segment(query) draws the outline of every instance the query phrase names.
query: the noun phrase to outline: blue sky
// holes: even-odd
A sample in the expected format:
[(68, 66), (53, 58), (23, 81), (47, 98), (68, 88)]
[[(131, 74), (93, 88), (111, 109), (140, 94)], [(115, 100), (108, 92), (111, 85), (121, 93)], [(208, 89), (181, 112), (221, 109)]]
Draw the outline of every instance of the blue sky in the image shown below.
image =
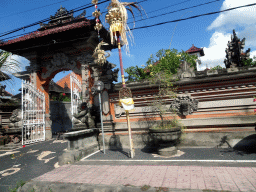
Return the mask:
[[(203, 70), (206, 66), (209, 68), (218, 65), (224, 66), (225, 49), (230, 38), (233, 29), (235, 29), (239, 38), (246, 38), (246, 44), (245, 49), (251, 47), (251, 56), (256, 55), (255, 47), (256, 43), (256, 31), (255, 27), (256, 6), (238, 9), (231, 11), (213, 15), (172, 23), (157, 26), (143, 29), (133, 29), (134, 43), (130, 43), (130, 56), (123, 51), (123, 58), (124, 68), (137, 65), (140, 66), (145, 64), (150, 55), (155, 53), (160, 49), (168, 49), (171, 41), (171, 48), (175, 48), (179, 51), (189, 49), (193, 44), (197, 47), (204, 48), (205, 56), (201, 58), (202, 62), (199, 70)], [(50, 15), (54, 15), (61, 5), (69, 10), (91, 3), (91, 0), (46, 0), (42, 1), (36, 0), (2, 0), (0, 3), (0, 34), (21, 27), (25, 26), (43, 19), (48, 19)], [(198, 5), (214, 1), (214, 0), (148, 0), (141, 3), (149, 18), (144, 20), (136, 22), (136, 27), (145, 26), (167, 21), (174, 20), (226, 9), (243, 5), (255, 3), (253, 0), (245, 0), (241, 1), (235, 0), (221, 0), (202, 6)], [(18, 90), (21, 86), (21, 81), (15, 78), (12, 83), (8, 81), (6, 90), (14, 94), (20, 93)], [(113, 50), (108, 60), (119, 67), (119, 60), (117, 50)], [(26, 29), (2, 38), (5, 38), (37, 30), (39, 25)], [(159, 14), (171, 12), (193, 6), (197, 6), (193, 8), (166, 15), (152, 19), (150, 17), (159, 15)], [(30, 63), (26, 59), (18, 57), (13, 57), (20, 61), (23, 66), (21, 70)], [(55, 76), (54, 81), (57, 81), (68, 73), (66, 72), (60, 72)], [(108, 3), (104, 3), (99, 5), (101, 12), (106, 11)], [(87, 9), (86, 17), (92, 19), (91, 15), (95, 8)], [(109, 25), (105, 23), (105, 13), (101, 19), (107, 29)], [(132, 28), (132, 22), (131, 15), (129, 15), (130, 28)], [(140, 15), (136, 12), (136, 20), (140, 20)], [(82, 11), (75, 13), (75, 16), (82, 12)], [(119, 73), (119, 81), (121, 80)]]

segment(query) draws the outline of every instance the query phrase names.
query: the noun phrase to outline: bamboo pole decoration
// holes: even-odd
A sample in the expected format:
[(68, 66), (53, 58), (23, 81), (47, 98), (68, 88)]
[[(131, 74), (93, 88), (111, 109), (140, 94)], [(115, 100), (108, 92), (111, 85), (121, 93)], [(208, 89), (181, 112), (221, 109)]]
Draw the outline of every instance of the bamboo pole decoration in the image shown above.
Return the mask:
[(120, 67), (121, 71), (122, 85), (124, 87), (126, 87), (125, 83), (124, 74), (123, 64), (122, 60), (121, 45), (119, 33), (117, 39), (118, 37), (118, 47), (119, 55)]
[[(124, 90), (129, 88), (126, 88), (124, 76), (124, 72), (122, 59), (121, 46), (120, 38), (119, 33), (117, 33), (118, 45), (119, 56), (121, 72), (122, 82), (123, 89), (121, 89), (119, 95), (120, 95), (120, 99), (128, 97), (129, 98), (133, 97), (132, 96), (132, 95), (128, 93), (131, 93), (130, 88), (127, 95), (126, 92), (128, 92)], [(124, 110), (126, 111), (126, 115), (128, 130), (129, 137), (130, 149), (130, 156), (132, 159), (135, 155), (135, 152), (132, 138), (132, 134), (130, 122), (129, 115), (129, 110)]]
[(110, 28), (111, 44), (113, 44), (117, 43), (118, 47), (120, 64), (122, 83), (122, 87), (119, 92), (120, 106), (121, 104), (124, 108), (126, 112), (126, 116), (128, 128), (130, 145), (130, 156), (132, 159), (135, 155), (135, 152), (132, 139), (132, 133), (130, 123), (129, 114), (129, 110), (133, 109), (134, 108), (131, 91), (129, 88), (127, 88), (125, 84), (124, 73), (122, 57), (121, 46), (121, 41), (122, 39), (122, 43), (126, 48), (127, 53), (129, 50), (127, 38), (127, 31), (129, 36), (130, 34), (131, 39), (133, 39), (132, 34), (127, 23), (128, 16), (127, 11), (128, 10), (132, 13), (133, 19), (134, 17), (132, 6), (141, 12), (141, 8), (143, 10), (141, 6), (135, 2), (127, 3), (129, 2), (120, 2), (117, 0), (111, 0), (111, 2), (108, 7), (108, 13), (106, 16), (106, 20), (108, 24), (109, 22)]

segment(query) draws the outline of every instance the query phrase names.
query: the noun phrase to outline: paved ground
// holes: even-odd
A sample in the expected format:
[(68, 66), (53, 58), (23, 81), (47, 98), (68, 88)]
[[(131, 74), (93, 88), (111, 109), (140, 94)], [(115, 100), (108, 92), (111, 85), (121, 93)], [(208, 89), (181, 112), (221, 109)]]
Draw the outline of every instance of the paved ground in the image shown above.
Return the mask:
[(58, 160), (58, 156), (62, 154), (64, 149), (67, 148), (67, 142), (50, 140), (51, 141), (40, 142), (40, 143), (28, 145), (23, 148), (22, 147), (18, 149), (12, 150), (0, 150), (0, 192), (9, 191), (9, 188), (13, 189), (15, 187), (16, 183), (22, 180), (24, 181), (28, 181), (43, 174), (53, 170), (55, 165)]
[(256, 167), (214, 167), (192, 166), (174, 166), (170, 165), (166, 166), (148, 165), (117, 165), (119, 166), (111, 165), (66, 165), (61, 167), (34, 179), (34, 181), (79, 184), (101, 185), (104, 189), (104, 185), (119, 186), (135, 186), (141, 188), (146, 185), (155, 188), (163, 187), (161, 188), (180, 189), (217, 190), (224, 191), (222, 190), (235, 191), (256, 191)]
[(129, 159), (127, 155), (128, 150), (114, 151), (106, 150), (106, 155), (100, 151), (90, 155), (73, 165), (65, 165), (50, 172), (44, 174), (34, 179), (23, 187), (22, 191), (28, 191), (32, 189), (43, 191), (84, 191), (81, 189), (92, 191), (142, 191), (148, 188), (148, 191), (180, 191), (178, 190), (197, 191), (215, 190), (222, 191), (256, 191), (256, 153), (249, 154), (241, 153), (227, 149), (205, 148), (181, 148), (178, 156), (174, 157), (165, 158), (155, 155), (148, 151), (137, 149), (135, 159)]

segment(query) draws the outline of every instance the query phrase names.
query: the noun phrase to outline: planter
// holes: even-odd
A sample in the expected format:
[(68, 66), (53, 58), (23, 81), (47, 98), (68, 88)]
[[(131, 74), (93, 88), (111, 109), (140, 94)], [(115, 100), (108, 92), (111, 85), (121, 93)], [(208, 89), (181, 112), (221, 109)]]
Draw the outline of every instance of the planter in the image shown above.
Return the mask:
[(154, 129), (150, 128), (149, 130), (149, 134), (154, 146), (157, 150), (159, 155), (168, 156), (169, 156), (173, 155), (177, 153), (177, 150), (176, 145), (179, 143), (182, 131), (181, 132), (181, 127), (177, 127), (179, 128), (167, 129)]

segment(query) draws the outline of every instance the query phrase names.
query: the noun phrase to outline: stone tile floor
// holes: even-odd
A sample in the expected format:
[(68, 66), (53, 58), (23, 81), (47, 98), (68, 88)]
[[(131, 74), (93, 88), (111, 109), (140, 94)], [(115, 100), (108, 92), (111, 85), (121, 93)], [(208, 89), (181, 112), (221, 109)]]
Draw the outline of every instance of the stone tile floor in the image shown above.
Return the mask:
[(148, 185), (152, 187), (163, 187), (181, 189), (201, 189), (237, 191), (256, 191), (256, 167), (223, 167), (217, 166), (213, 167), (195, 166), (184, 166), (162, 165), (107, 165), (64, 165), (52, 171), (33, 179), (35, 181), (43, 181), (67, 183), (97, 184), (106, 185), (122, 185), (141, 186)]

